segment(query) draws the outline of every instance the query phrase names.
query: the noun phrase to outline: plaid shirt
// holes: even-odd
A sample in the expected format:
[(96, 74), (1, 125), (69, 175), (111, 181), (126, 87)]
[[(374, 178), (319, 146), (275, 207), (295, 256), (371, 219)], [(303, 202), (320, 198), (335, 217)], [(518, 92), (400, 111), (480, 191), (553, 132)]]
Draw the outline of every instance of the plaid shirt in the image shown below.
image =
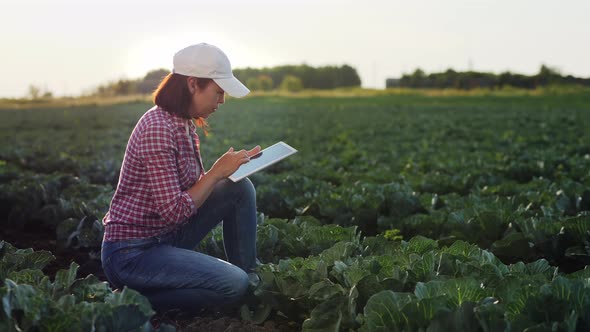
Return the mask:
[(170, 232), (186, 222), (188, 218), (196, 212), (196, 208), (187, 191), (203, 174), (203, 167), (199, 149), (199, 139), (192, 121), (165, 112), (159, 107), (155, 106), (144, 114), (135, 127), (128, 142), (120, 173), (119, 182), (108, 211), (103, 220), (105, 228), (104, 241), (113, 241), (152, 237)]

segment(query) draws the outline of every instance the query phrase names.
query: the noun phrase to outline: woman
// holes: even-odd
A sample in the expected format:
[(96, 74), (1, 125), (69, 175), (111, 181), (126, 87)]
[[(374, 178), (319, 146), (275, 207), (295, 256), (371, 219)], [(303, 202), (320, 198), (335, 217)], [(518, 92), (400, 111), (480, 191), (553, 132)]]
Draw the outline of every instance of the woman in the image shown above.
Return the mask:
[[(174, 71), (164, 79), (154, 93), (155, 106), (145, 113), (135, 126), (128, 142), (117, 187), (108, 212), (103, 220), (105, 231), (102, 247), (102, 263), (105, 274), (115, 289), (127, 286), (144, 294), (156, 310), (180, 309), (194, 312), (206, 307), (236, 304), (247, 290), (249, 276), (256, 264), (256, 203), (254, 186), (247, 178), (235, 184), (226, 178), (261, 150), (259, 146), (249, 151), (244, 150), (234, 151), (232, 147), (216, 161), (209, 171), (204, 170), (199, 151), (199, 141), (192, 118), (202, 122), (224, 102), (224, 93), (240, 98), (250, 91), (233, 76), (230, 63), (226, 55), (217, 47), (203, 43), (184, 48), (175, 54), (173, 59)], [(192, 249), (221, 221), (223, 221), (223, 239), (228, 262), (196, 252)]]

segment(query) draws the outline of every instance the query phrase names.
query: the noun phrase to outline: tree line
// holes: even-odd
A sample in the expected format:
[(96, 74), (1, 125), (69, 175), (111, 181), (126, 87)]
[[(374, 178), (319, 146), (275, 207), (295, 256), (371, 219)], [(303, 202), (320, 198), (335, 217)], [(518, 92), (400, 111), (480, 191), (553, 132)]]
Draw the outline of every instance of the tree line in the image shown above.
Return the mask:
[(579, 78), (571, 75), (563, 76), (557, 69), (542, 65), (538, 73), (530, 76), (508, 72), (497, 74), (471, 71), (463, 72), (459, 72), (449, 69), (446, 72), (426, 74), (422, 69), (417, 69), (411, 74), (405, 74), (399, 79), (386, 79), (386, 88), (396, 87), (413, 88), (446, 88), (465, 89), (465, 90), (477, 88), (501, 88), (506, 86), (530, 89), (550, 85), (575, 85), (590, 86), (590, 78)]
[(93, 94), (100, 96), (121, 96), (137, 94), (151, 94), (157, 87), (163, 78), (171, 72), (166, 69), (157, 69), (149, 72), (142, 78), (136, 79), (122, 79), (104, 84), (98, 87)]
[[(304, 89), (331, 89), (341, 87), (357, 87), (361, 85), (361, 81), (356, 69), (348, 65), (338, 66), (313, 67), (306, 65), (287, 65), (261, 69), (253, 68), (237, 69), (233, 71), (235, 76), (253, 91), (266, 91), (279, 89), (294, 92)], [(150, 94), (156, 89), (162, 78), (171, 72), (166, 69), (158, 69), (148, 72), (143, 78), (135, 79), (122, 79), (99, 86), (93, 94), (101, 96), (116, 96), (138, 94)]]
[(342, 87), (357, 87), (361, 85), (361, 81), (356, 69), (348, 65), (338, 66), (313, 67), (305, 64), (303, 65), (287, 65), (261, 69), (253, 68), (238, 69), (234, 70), (234, 75), (249, 87), (254, 90), (269, 90), (280, 89), (293, 91), (303, 89), (332, 89)]

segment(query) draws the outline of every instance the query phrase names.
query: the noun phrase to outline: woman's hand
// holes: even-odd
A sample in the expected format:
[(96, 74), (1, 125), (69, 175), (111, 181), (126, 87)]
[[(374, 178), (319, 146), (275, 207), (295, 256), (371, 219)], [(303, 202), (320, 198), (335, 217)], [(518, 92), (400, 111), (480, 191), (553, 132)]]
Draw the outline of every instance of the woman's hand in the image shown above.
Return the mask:
[(243, 164), (249, 162), (251, 157), (257, 154), (261, 151), (261, 146), (257, 146), (250, 150), (244, 150), (234, 151), (233, 146), (217, 160), (211, 168), (208, 173), (214, 176), (217, 181), (228, 177), (232, 174)]
[(249, 151), (245, 150), (235, 151), (231, 148), (218, 159), (207, 173), (188, 190), (190, 196), (194, 203), (196, 208), (200, 208), (209, 196), (217, 183), (219, 181), (226, 178), (235, 172), (239, 167), (241, 165), (248, 162), (252, 156), (258, 154), (261, 150), (260, 146), (257, 146)]

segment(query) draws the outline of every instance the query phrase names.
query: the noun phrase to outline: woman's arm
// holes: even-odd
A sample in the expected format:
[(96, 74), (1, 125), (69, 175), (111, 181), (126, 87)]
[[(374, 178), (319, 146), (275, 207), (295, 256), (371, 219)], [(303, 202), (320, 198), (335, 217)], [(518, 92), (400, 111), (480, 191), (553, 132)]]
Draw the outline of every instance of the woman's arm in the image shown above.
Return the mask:
[(167, 225), (180, 224), (195, 213), (196, 207), (193, 202), (192, 198), (188, 192), (181, 189), (176, 157), (177, 145), (176, 137), (174, 131), (165, 123), (155, 122), (141, 129), (140, 138), (135, 151), (134, 155), (141, 159), (142, 164), (145, 165), (146, 173), (147, 188), (137, 188), (134, 190), (146, 190), (151, 200), (152, 201), (138, 202), (138, 204), (153, 205), (150, 208), (160, 216)]
[(251, 156), (258, 154), (261, 150), (261, 146), (257, 146), (249, 151), (245, 150), (234, 151), (232, 147), (217, 160), (208, 172), (187, 191), (192, 199), (197, 209), (202, 205), (209, 196), (217, 182), (228, 177), (236, 171), (239, 167), (241, 165), (248, 162)]

